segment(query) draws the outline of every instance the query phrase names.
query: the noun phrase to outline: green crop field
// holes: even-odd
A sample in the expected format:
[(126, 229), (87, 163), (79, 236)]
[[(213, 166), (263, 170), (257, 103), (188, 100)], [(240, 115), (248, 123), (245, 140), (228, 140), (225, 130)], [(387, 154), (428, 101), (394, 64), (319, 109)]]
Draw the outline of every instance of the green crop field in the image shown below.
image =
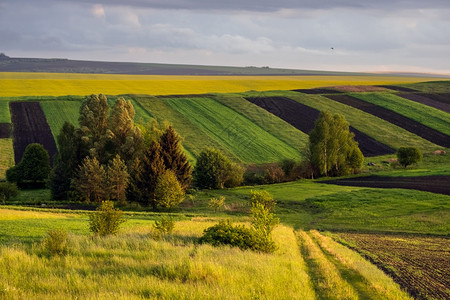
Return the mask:
[(244, 163), (265, 163), (278, 161), (284, 158), (299, 158), (299, 151), (293, 148), (267, 132), (245, 117), (231, 109), (209, 98), (174, 98), (172, 99), (167, 99), (168, 104), (175, 110), (179, 112), (219, 144), (223, 144), (224, 146)]
[(371, 137), (395, 149), (405, 146), (417, 147), (426, 153), (440, 148), (442, 148), (406, 130), (386, 121), (360, 110), (332, 100), (320, 95), (308, 95), (291, 92), (284, 92), (279, 95), (283, 95), (303, 104), (314, 108), (318, 110), (327, 110), (344, 115), (350, 125)]
[(0, 123), (11, 123), (11, 118), (9, 110), (9, 103), (6, 101), (0, 101)]
[(450, 114), (435, 108), (413, 101), (400, 97), (390, 93), (351, 93), (350, 95), (357, 98), (393, 111), (443, 133), (450, 135)]
[(81, 101), (50, 100), (51, 101), (41, 101), (41, 106), (46, 116), (47, 121), (52, 131), (53, 136), (56, 138), (59, 134), (64, 122), (70, 122), (73, 126), (78, 126), (78, 122), (79, 110), (81, 105)]
[(447, 81), (427, 81), (414, 83), (404, 84), (397, 84), (397, 85), (413, 89), (415, 89), (422, 92), (433, 93), (450, 93), (450, 81), (446, 80)]
[(0, 179), (5, 179), (6, 177), (5, 173), (7, 169), (14, 165), (13, 139), (8, 138), (10, 139), (0, 139)]

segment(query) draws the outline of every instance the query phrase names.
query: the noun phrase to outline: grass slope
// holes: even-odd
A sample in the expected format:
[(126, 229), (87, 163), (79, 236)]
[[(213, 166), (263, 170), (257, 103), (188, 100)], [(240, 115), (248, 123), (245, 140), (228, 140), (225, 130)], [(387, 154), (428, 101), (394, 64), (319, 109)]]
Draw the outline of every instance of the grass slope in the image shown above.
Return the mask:
[(87, 95), (94, 93), (102, 93), (111, 95), (126, 94), (143, 94), (156, 95), (187, 94), (242, 92), (252, 90), (262, 91), (273, 90), (287, 90), (303, 88), (310, 88), (341, 85), (397, 84), (435, 80), (431, 78), (384, 76), (183, 76), (171, 75), (167, 76), (161, 75), (117, 75), (93, 74), (45, 73), (0, 72), (0, 97), (11, 96), (25, 96), (29, 95), (42, 96)]
[(416, 83), (404, 84), (398, 85), (405, 87), (428, 93), (449, 93), (450, 91), (450, 82), (449, 80), (443, 81), (431, 81), (427, 80), (427, 81)]
[(380, 106), (393, 111), (443, 133), (450, 135), (450, 114), (432, 107), (397, 96), (391, 93), (352, 93), (350, 95), (361, 100)]
[(308, 95), (291, 92), (283, 92), (282, 95), (290, 98), (303, 104), (310, 106), (319, 110), (326, 110), (344, 115), (347, 120), (353, 127), (379, 141), (395, 149), (404, 146), (413, 146), (418, 148), (425, 152), (430, 152), (440, 148), (442, 148), (404, 129), (394, 125), (386, 121), (357, 109), (331, 100), (325, 97), (318, 95)]
[(5, 101), (0, 101), (0, 123), (11, 123), (11, 118), (9, 108), (9, 102)]
[(81, 105), (81, 101), (70, 101), (52, 100), (47, 101), (41, 101), (41, 106), (45, 114), (48, 123), (52, 131), (55, 141), (57, 136), (58, 136), (63, 125), (66, 121), (69, 122), (76, 127), (78, 127), (78, 122), (79, 110)]
[(244, 163), (265, 163), (278, 161), (284, 158), (299, 158), (299, 151), (291, 147), (258, 126), (249, 119), (229, 108), (209, 98), (173, 98), (167, 100), (168, 104), (197, 126), (201, 130), (218, 143), (224, 146)]
[(13, 140), (10, 138), (6, 139), (0, 139), (0, 179), (5, 179), (6, 177), (6, 170), (12, 166), (14, 165), (14, 159)]
[(304, 148), (308, 141), (308, 135), (302, 132), (291, 125), (263, 109), (251, 103), (238, 94), (218, 94), (213, 96), (215, 100), (241, 114), (249, 119), (272, 135), (275, 136), (293, 148), (299, 150)]

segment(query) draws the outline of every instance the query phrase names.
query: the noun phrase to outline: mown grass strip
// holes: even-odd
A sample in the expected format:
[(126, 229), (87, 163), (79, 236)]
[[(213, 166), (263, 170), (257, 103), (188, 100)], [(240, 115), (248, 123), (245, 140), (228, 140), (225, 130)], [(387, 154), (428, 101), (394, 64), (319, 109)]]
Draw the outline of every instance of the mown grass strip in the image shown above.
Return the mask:
[(236, 155), (239, 159), (245, 163), (265, 163), (277, 161), (286, 158), (299, 158), (299, 151), (293, 148), (267, 132), (245, 117), (231, 109), (209, 98), (173, 98), (167, 100), (171, 107), (181, 113), (199, 128), (205, 132), (214, 140), (223, 145)]
[(78, 127), (78, 123), (79, 111), (81, 105), (81, 101), (72, 101), (51, 100), (47, 101), (41, 101), (40, 103), (52, 132), (55, 139), (59, 134), (63, 125), (66, 121), (69, 122), (76, 127)]
[(327, 86), (346, 85), (394, 84), (426, 81), (433, 80), (429, 78), (384, 76), (245, 76), (193, 76), (161, 75), (122, 75), (98, 74), (42, 73), (0, 72), (0, 96), (25, 96), (30, 95), (41, 96), (84, 95), (103, 93), (111, 95), (130, 94), (168, 95), (175, 94), (199, 94), (217, 92), (221, 93), (236, 92), (242, 92), (252, 90), (287, 90), (303, 88), (311, 88)]
[(391, 93), (352, 93), (350, 95), (361, 100), (380, 106), (393, 111), (418, 122), (429, 127), (437, 130), (450, 136), (450, 114), (432, 107), (408, 100)]
[(0, 179), (5, 179), (6, 177), (6, 170), (13, 166), (14, 164), (14, 159), (13, 140), (10, 138), (6, 139), (0, 139)]
[(327, 98), (319, 95), (307, 95), (291, 92), (284, 92), (283, 94), (288, 97), (303, 104), (310, 106), (319, 110), (326, 110), (344, 115), (347, 120), (353, 127), (379, 141), (395, 149), (402, 147), (417, 147), (424, 152), (431, 152), (442, 147), (428, 141), (406, 130), (363, 111)]
[(314, 230), (310, 232), (319, 245), (324, 249), (349, 268), (359, 272), (367, 281), (373, 293), (374, 298), (387, 299), (412, 299), (406, 292), (402, 291), (398, 285), (394, 281), (375, 266), (363, 258), (357, 253), (334, 241), (329, 237), (323, 235)]
[(316, 244), (306, 232), (302, 231), (295, 232), (299, 239), (299, 246), (303, 249), (306, 254), (305, 258), (308, 263), (312, 280), (315, 284), (316, 290), (319, 295), (319, 298), (324, 299), (359, 299), (358, 294), (352, 286), (347, 281), (343, 279), (339, 271), (333, 263), (329, 261), (317, 244)]

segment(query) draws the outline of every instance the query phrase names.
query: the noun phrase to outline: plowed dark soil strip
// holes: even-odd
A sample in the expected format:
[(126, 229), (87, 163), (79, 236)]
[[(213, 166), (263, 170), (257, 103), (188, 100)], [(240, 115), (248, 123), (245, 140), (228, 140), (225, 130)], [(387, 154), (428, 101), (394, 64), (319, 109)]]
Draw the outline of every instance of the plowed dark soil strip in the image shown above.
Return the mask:
[(450, 195), (450, 176), (429, 176), (407, 177), (390, 177), (370, 176), (365, 177), (359, 177), (346, 179), (342, 179), (322, 181), (320, 182), (323, 183), (347, 186), (370, 187), (377, 188), (395, 188), (412, 189), (448, 195)]
[(358, 99), (347, 95), (325, 95), (330, 99), (356, 108), (371, 114), (407, 130), (423, 138), (436, 144), (447, 148), (450, 147), (450, 136), (449, 136), (406, 117), (395, 112), (379, 106)]
[(417, 92), (417, 90), (409, 88), (399, 86), (385, 85), (377, 85), (380, 87), (386, 88), (391, 90), (403, 92)]
[(399, 93), (401, 94), (397, 94), (402, 97), (416, 102), (436, 108), (446, 112), (450, 113), (450, 94), (435, 94), (413, 93)]
[(307, 94), (339, 94), (343, 92), (335, 90), (329, 89), (322, 89), (317, 88), (313, 89), (296, 89), (291, 91), (299, 92)]
[(0, 138), (9, 138), (11, 133), (11, 124), (7, 123), (0, 123)]
[(57, 148), (52, 134), (43, 111), (39, 103), (40, 102), (10, 102), (10, 109), (13, 128), (13, 132), (14, 140), (13, 145), (16, 164), (19, 163), (27, 146), (32, 143), (38, 143), (42, 144), (49, 154), (51, 159), (57, 152)]
[[(297, 102), (291, 99), (284, 97), (257, 97), (255, 98), (245, 98), (249, 101), (257, 105), (282, 119), (303, 132), (308, 133), (314, 128), (314, 123), (319, 115), (319, 111), (315, 109)], [(359, 147), (363, 154), (368, 157), (373, 156), (389, 154), (393, 153), (396, 151), (361, 132), (350, 126), (350, 131), (355, 134), (355, 140), (359, 143)]]

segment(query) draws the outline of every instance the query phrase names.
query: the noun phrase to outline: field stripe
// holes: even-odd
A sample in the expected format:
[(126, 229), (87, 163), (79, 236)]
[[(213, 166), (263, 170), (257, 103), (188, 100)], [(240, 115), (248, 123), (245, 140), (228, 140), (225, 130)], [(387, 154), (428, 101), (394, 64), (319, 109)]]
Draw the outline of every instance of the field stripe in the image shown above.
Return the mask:
[(14, 159), (13, 140), (10, 138), (6, 139), (0, 139), (0, 179), (4, 179), (6, 178), (5, 174), (7, 169), (13, 166), (14, 164)]

